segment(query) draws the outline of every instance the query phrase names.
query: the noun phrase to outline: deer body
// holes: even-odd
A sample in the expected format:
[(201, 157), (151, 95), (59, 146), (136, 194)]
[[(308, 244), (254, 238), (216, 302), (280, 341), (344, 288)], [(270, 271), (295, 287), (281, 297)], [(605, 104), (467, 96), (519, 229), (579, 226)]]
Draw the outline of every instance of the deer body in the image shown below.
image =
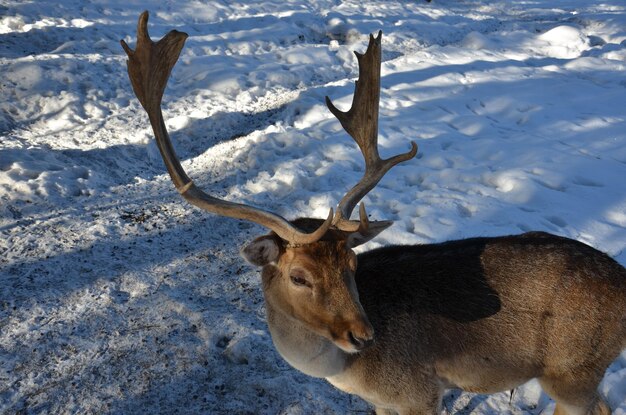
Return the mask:
[(311, 376), (322, 377), (345, 392), (356, 394), (375, 405), (379, 414), (438, 415), (444, 389), (454, 387), (485, 393), (510, 389), (530, 379), (538, 378), (543, 388), (557, 403), (555, 415), (610, 415), (609, 407), (599, 399), (596, 389), (608, 365), (626, 345), (626, 269), (606, 255), (580, 242), (539, 232), (499, 238), (479, 238), (428, 245), (387, 247), (356, 255), (352, 249), (372, 239), (392, 224), (388, 221), (370, 222), (362, 203), (359, 210), (359, 220), (349, 219), (354, 208), (393, 166), (413, 158), (418, 150), (414, 142), (410, 151), (384, 160), (379, 157), (377, 144), (380, 83), (381, 35), (371, 36), (366, 54), (356, 54), (360, 72), (351, 109), (340, 112), (327, 97), (327, 106), (358, 145), (365, 160), (365, 175), (340, 201), (335, 215), (331, 209), (327, 220), (305, 219), (290, 221), (262, 209), (219, 199), (197, 188), (181, 166), (171, 143), (160, 107), (167, 80), (188, 35), (173, 30), (155, 44), (147, 34), (147, 11), (139, 17), (136, 50), (121, 42), (129, 58), (128, 71), (135, 94), (148, 114), (160, 152), (175, 187), (187, 201), (212, 213), (252, 221), (271, 229), (271, 233), (253, 240), (242, 249), (242, 256), (250, 263), (261, 267), (268, 324), (277, 351), (294, 367)]
[[(490, 393), (508, 390), (537, 377), (549, 394), (571, 408), (569, 414), (587, 413), (585, 406), (596, 405), (595, 413), (609, 413), (603, 403), (597, 403), (596, 389), (606, 368), (626, 345), (626, 270), (609, 257), (582, 243), (544, 233), (535, 232), (511, 237), (469, 239), (434, 245), (387, 247), (360, 254), (355, 276), (360, 302), (376, 333), (376, 341), (372, 346), (356, 353), (348, 353), (278, 310), (271, 295), (266, 295), (269, 328), (277, 350), (295, 368), (312, 376), (323, 377), (343, 391), (359, 395), (381, 410), (393, 410), (401, 413), (438, 414), (443, 391), (454, 386), (470, 392)], [(273, 282), (268, 280), (272, 265), (262, 271), (264, 288)]]

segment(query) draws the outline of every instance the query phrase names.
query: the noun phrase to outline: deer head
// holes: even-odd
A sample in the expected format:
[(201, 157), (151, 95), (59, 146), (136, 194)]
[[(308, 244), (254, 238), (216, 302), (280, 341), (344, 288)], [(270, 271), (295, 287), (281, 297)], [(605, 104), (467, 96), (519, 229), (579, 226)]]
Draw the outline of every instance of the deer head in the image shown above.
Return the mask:
[(128, 56), (128, 72), (135, 94), (148, 114), (157, 144), (174, 185), (187, 201), (205, 210), (221, 215), (255, 222), (271, 230), (270, 234), (257, 238), (242, 249), (242, 256), (252, 264), (263, 267), (263, 287), (266, 300), (273, 308), (303, 324), (312, 331), (330, 340), (346, 352), (357, 352), (373, 342), (373, 330), (359, 302), (354, 276), (357, 260), (353, 248), (370, 240), (392, 224), (388, 221), (369, 222), (364, 205), (360, 205), (360, 220), (350, 220), (351, 213), (359, 202), (380, 180), (391, 167), (416, 155), (417, 147), (413, 141), (411, 151), (385, 160), (380, 158), (377, 145), (382, 31), (376, 38), (371, 35), (366, 54), (356, 53), (360, 71), (351, 108), (348, 112), (339, 111), (326, 96), (327, 106), (357, 143), (364, 157), (366, 167), (364, 176), (340, 201), (335, 215), (331, 208), (327, 220), (313, 219), (300, 219), (291, 222), (276, 214), (250, 206), (218, 199), (199, 189), (187, 175), (181, 165), (171, 143), (164, 121), (160, 105), (167, 81), (183, 47), (187, 34), (173, 30), (156, 43), (150, 39), (147, 31), (148, 11), (139, 16), (136, 50), (132, 50), (122, 39), (121, 44)]

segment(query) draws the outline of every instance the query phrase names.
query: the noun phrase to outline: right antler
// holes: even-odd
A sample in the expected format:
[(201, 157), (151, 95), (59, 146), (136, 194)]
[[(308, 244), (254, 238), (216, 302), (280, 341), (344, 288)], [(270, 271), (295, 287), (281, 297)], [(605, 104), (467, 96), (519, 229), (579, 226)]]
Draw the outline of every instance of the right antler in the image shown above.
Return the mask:
[(303, 233), (282, 217), (276, 214), (246, 205), (229, 202), (214, 197), (197, 188), (182, 167), (174, 150), (165, 125), (160, 105), (169, 75), (179, 56), (188, 35), (175, 30), (171, 31), (156, 44), (149, 37), (147, 29), (148, 14), (146, 10), (140, 15), (137, 30), (137, 48), (133, 51), (122, 39), (121, 44), (128, 56), (128, 71), (134, 92), (148, 115), (155, 135), (157, 144), (172, 180), (177, 189), (187, 201), (207, 211), (221, 215), (255, 222), (275, 232), (279, 237), (293, 245), (312, 243), (321, 239), (331, 226), (333, 214), (332, 208), (327, 219), (317, 230), (310, 234)]
[[(333, 222), (333, 227), (350, 232), (362, 232), (367, 230), (369, 226), (364, 206), (361, 204), (359, 222), (349, 220), (353, 209), (364, 196), (375, 187), (388, 170), (399, 163), (413, 158), (417, 153), (417, 146), (415, 142), (411, 142), (412, 147), (410, 151), (384, 160), (380, 158), (377, 145), (378, 135), (378, 122), (380, 86), (381, 49), (382, 31), (379, 31), (377, 38), (370, 34), (369, 44), (365, 54), (355, 53), (359, 66), (359, 78), (356, 82), (352, 105), (349, 111), (345, 112), (338, 110), (327, 96), (326, 103), (330, 111), (334, 114), (348, 134), (355, 140), (364, 156), (366, 166), (364, 176), (342, 199), (339, 204)], [(391, 222), (382, 221), (371, 223), (386, 228)]]

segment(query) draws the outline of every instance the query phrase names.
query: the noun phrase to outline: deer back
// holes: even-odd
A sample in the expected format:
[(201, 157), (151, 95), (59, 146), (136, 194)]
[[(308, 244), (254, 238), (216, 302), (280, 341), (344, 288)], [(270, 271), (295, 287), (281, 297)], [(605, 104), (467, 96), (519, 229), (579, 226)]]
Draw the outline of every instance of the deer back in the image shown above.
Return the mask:
[(398, 374), (410, 373), (412, 384), (419, 378), (410, 368), (447, 381), (466, 390), (487, 393), (512, 388), (532, 378), (571, 369), (573, 362), (590, 365), (588, 370), (602, 372), (626, 345), (626, 270), (610, 257), (580, 242), (540, 232), (494, 238), (476, 238), (431, 245), (385, 247), (358, 255), (356, 278), (361, 303), (376, 333), (376, 342), (371, 348), (348, 358), (345, 374), (336, 383), (363, 383), (367, 373), (379, 373), (379, 385), (397, 378)]

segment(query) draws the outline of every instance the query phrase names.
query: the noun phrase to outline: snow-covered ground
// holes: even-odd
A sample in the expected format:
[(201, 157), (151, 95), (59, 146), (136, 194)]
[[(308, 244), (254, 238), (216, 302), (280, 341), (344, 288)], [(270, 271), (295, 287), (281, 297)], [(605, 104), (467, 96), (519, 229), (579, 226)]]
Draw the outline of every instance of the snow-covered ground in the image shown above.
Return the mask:
[[(164, 98), (165, 118), (184, 165), (199, 184), (224, 198), (274, 210), (287, 217), (325, 215), (363, 170), (360, 153), (322, 103), (326, 94), (344, 108), (349, 105), (357, 69), (352, 50), (364, 51), (369, 33), (384, 30), (380, 135), (383, 156), (406, 151), (412, 138), (420, 145), (420, 156), (392, 170), (365, 200), (373, 218), (395, 220), (394, 226), (364, 248), (395, 243), (427, 243), (466, 237), (543, 230), (583, 241), (626, 263), (626, 3), (622, 0), (506, 0), (362, 1), (316, 0), (196, 1), (76, 0), (52, 1), (0, 0), (0, 413), (86, 413), (331, 414), (368, 413), (367, 404), (290, 368), (274, 350), (266, 327), (258, 273), (237, 256), (242, 243), (265, 231), (256, 225), (210, 215), (185, 204), (169, 182), (144, 113), (130, 89), (120, 37), (133, 46), (137, 17), (145, 9), (151, 10), (150, 33), (156, 40), (173, 27), (190, 35)], [(445, 400), (445, 414), (549, 414), (554, 406), (534, 382), (513, 391), (490, 396), (450, 393)], [(626, 353), (608, 369), (601, 391), (617, 414), (626, 414)]]

